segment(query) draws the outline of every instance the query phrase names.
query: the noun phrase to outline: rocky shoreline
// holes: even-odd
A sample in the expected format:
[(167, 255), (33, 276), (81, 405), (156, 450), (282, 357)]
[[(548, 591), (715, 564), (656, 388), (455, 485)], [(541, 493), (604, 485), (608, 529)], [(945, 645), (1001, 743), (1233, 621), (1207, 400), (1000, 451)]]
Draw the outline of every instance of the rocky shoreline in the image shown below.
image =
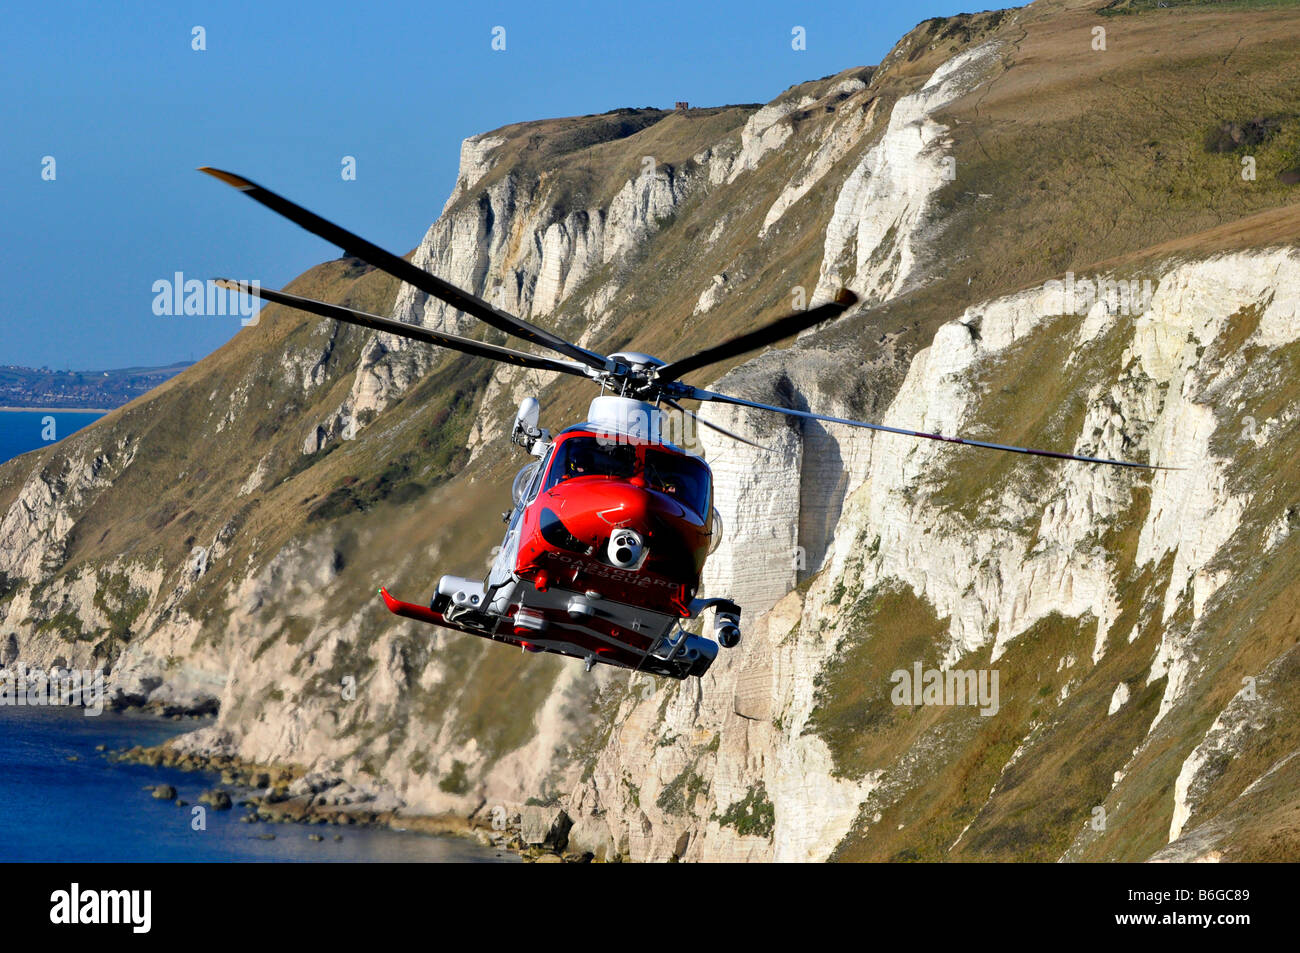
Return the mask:
[[(392, 795), (371, 795), (336, 777), (309, 773), (299, 766), (254, 764), (230, 755), (185, 751), (172, 739), (154, 747), (137, 746), (104, 753), (110, 761), (216, 775), (220, 782), (202, 793), (198, 801), (216, 810), (242, 810), (241, 821), (248, 824), (293, 824), (328, 827), (383, 827), (394, 831), (469, 838), (485, 847), (514, 853), (529, 863), (581, 863), (605, 861), (591, 854), (567, 850), (571, 820), (560, 809), (530, 806), (511, 816), (488, 816), (483, 805), (470, 815), (404, 815)], [(179, 807), (188, 807), (170, 784), (157, 784), (143, 788), (155, 799), (172, 801)], [(324, 840), (324, 835), (312, 833), (310, 837)], [(275, 839), (269, 831), (262, 839)]]

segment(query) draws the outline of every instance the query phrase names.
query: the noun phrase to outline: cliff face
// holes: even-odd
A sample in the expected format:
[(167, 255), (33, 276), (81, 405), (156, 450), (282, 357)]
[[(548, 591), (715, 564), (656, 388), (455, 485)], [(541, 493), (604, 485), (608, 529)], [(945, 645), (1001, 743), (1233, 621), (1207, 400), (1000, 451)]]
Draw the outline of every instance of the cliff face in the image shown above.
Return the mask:
[[(1298, 249), (1236, 254), (1172, 267), (1156, 288), (1149, 310), (1135, 321), (1094, 306), (1087, 320), (1058, 315), (1051, 288), (977, 304), (944, 326), (916, 357), (883, 420), (898, 427), (974, 434), (1005, 419), (995, 394), (1017, 389), (1028, 355), (1052, 357), (1035, 372), (1062, 376), (1077, 404), (1059, 431), (1072, 452), (1145, 458), (1177, 469), (1149, 477), (1095, 468), (1073, 468), (969, 459), (943, 447), (880, 434), (839, 450), (865, 476), (839, 512), (825, 567), (805, 590), (772, 585), (768, 597), (787, 592), (749, 633), (744, 653), (726, 655), (698, 692), (677, 690), (656, 719), (621, 709), (621, 744), (606, 749), (578, 801), (626, 825), (595, 825), (634, 854), (669, 855), (687, 832), (685, 858), (823, 859), (841, 845), (844, 856), (885, 857), (942, 834), (931, 856), (1015, 856), (1049, 838), (1052, 855), (1090, 856), (1100, 838), (1089, 827), (1094, 806), (1116, 813), (1153, 783), (1148, 770), (1129, 778), (1159, 744), (1201, 736), (1196, 723), (1216, 693), (1241, 687), (1222, 668), (1252, 676), (1260, 700), (1249, 707), (1236, 698), (1180, 767), (1168, 837), (1178, 839), (1228, 761), (1248, 745), (1250, 719), (1285, 718), (1269, 697), (1289, 691), (1269, 669), (1286, 667), (1295, 643), (1294, 616), (1248, 647), (1231, 638), (1260, 569), (1275, 560), (1294, 520), (1294, 495), (1243, 491), (1246, 468), (1268, 482), (1270, 463), (1240, 459), (1268, 438), (1241, 439), (1239, 421), (1266, 378), (1293, 359), (1300, 334)], [(991, 845), (999, 817), (1062, 752), (1064, 725), (1084, 726), (1107, 744), (1078, 790), (1056, 791), (1053, 813), (1074, 804), (1074, 824), (1047, 825), (1005, 853)], [(945, 668), (986, 668), (1000, 673), (999, 711), (987, 720), (976, 711), (892, 709), (888, 674), (921, 658)], [(989, 784), (952, 819), (931, 814), (929, 786), (984, 776)], [(770, 810), (770, 838), (739, 837), (727, 806), (758, 801)], [(638, 779), (638, 799), (663, 810), (640, 830), (620, 786)], [(980, 736), (1001, 735), (997, 759), (966, 763)], [(960, 471), (968, 464), (1011, 478), (973, 481)], [(1275, 434), (1293, 410), (1258, 420)], [(812, 387), (800, 395), (815, 406), (828, 398)], [(1009, 736), (997, 718), (1024, 718)], [(953, 495), (954, 482), (973, 489), (974, 500)], [(738, 508), (754, 493), (743, 491), (726, 499)], [(696, 798), (675, 813), (681, 788)], [(1030, 776), (1008, 786), (1015, 769)], [(782, 463), (799, 473), (794, 453)]]
[[(271, 309), (218, 353), (81, 434), (0, 467), (0, 661), (31, 666), (108, 664), (119, 701), (219, 710), (216, 726), (183, 737), (182, 746), (304, 766), (317, 796), (419, 813), (555, 805), (574, 818), (574, 844), (638, 859), (1097, 859), (1294, 857), (1297, 626), (1296, 371), (1300, 356), (1300, 215), (1282, 178), (1300, 140), (1293, 50), (1300, 25), (1294, 12), (1157, 11), (1107, 20), (1113, 53), (1093, 52), (1089, 4), (1063, 3), (921, 23), (880, 64), (793, 87), (768, 105), (670, 112), (640, 110), (516, 125), (465, 141), (455, 190), (411, 259), (442, 277), (594, 347), (683, 355), (847, 283), (866, 304), (833, 325), (700, 381), (739, 395), (914, 429), (1160, 463), (1156, 474), (1056, 463), (707, 406), (706, 417), (775, 449), (770, 455), (702, 431), (685, 441), (710, 459), (727, 536), (706, 567), (705, 588), (744, 605), (745, 639), (700, 681), (667, 684), (532, 656), (390, 618), (371, 596), (378, 582), (416, 600), (442, 572), (481, 574), (497, 539), (514, 458), (501, 439), (519, 396), (542, 395), (545, 426), (581, 418), (589, 390)], [(465, 318), (346, 259), (304, 274), (292, 290), (468, 334)], [(985, 705), (894, 703), (895, 673), (920, 667), (997, 679)], [(1240, 155), (1208, 147), (1207, 131), (1257, 113), (1282, 117), (1277, 135), (1256, 147), (1257, 180), (1240, 179)], [(1171, 120), (1152, 84), (1205, 93)]]

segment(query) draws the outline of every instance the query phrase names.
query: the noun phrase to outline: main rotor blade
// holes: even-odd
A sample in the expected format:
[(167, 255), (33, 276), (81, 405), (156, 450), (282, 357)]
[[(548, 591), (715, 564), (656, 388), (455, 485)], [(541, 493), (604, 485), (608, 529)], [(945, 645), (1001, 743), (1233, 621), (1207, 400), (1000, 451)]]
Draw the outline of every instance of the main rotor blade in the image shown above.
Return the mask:
[(494, 307), (484, 300), (445, 281), (278, 195), (236, 174), (208, 167), (198, 169), (239, 190), (251, 198), (338, 247), (349, 255), (359, 258), (505, 333), (551, 349), (594, 369), (605, 370), (610, 365), (607, 358), (565, 340), (539, 327)]
[(570, 374), (584, 377), (588, 376), (583, 365), (530, 354), (446, 333), (434, 331), (425, 327), (275, 290), (266, 289), (222, 278), (214, 281), (220, 287), (253, 295), (271, 302), (339, 321), (380, 331), (486, 358), (519, 366)]
[(676, 380), (690, 371), (778, 342), (841, 314), (858, 301), (857, 295), (847, 289), (840, 289), (833, 301), (805, 311), (795, 312), (752, 331), (723, 342), (698, 353), (661, 366), (657, 371), (657, 379), (661, 381)]
[(884, 425), (812, 413), (755, 402), (693, 387), (692, 392), (684, 396), (706, 401), (715, 401), (770, 411), (792, 416), (926, 439), (1015, 453), (1097, 464), (1101, 464), (1138, 469), (1163, 470), (1177, 470), (1181, 468), (1081, 456), (1059, 452), (1005, 445), (957, 437), (947, 437), (940, 434), (913, 431)]
[(769, 453), (777, 453), (774, 449), (764, 446), (732, 432), (708, 421), (701, 416), (687, 409), (674, 400), (665, 398), (663, 402), (695, 420), (702, 425), (728, 437)]

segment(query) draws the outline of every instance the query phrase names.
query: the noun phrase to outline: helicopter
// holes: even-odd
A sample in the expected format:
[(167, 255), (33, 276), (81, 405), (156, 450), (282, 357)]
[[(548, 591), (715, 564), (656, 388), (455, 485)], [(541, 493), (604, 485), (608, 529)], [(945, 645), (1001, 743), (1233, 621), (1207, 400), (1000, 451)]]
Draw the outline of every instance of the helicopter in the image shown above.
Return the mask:
[[(516, 646), (527, 652), (559, 654), (581, 660), (589, 672), (597, 663), (677, 679), (704, 676), (723, 649), (734, 649), (741, 641), (741, 608), (731, 597), (704, 597), (698, 592), (705, 561), (721, 540), (722, 524), (713, 501), (713, 474), (707, 462), (666, 440), (664, 406), (728, 438), (767, 449), (688, 410), (681, 401), (717, 402), (811, 420), (1000, 451), (1093, 464), (1155, 470), (1167, 467), (1007, 445), (905, 429), (756, 402), (683, 383), (683, 375), (788, 339), (843, 314), (859, 301), (854, 293), (843, 288), (828, 302), (783, 317), (691, 355), (667, 362), (640, 352), (597, 353), (506, 312), (237, 174), (208, 167), (200, 169), (342, 250), (499, 331), (559, 356), (534, 354), (231, 279), (214, 279), (218, 286), (331, 319), (517, 366), (587, 378), (601, 387), (584, 420), (554, 434), (540, 427), (540, 404), (526, 397), (515, 416), (509, 440), (535, 458), (514, 477), (505, 537), (483, 581), (443, 574), (428, 605), (401, 601), (381, 586), (379, 593), (392, 614)], [(711, 637), (687, 631), (686, 623), (712, 612)]]

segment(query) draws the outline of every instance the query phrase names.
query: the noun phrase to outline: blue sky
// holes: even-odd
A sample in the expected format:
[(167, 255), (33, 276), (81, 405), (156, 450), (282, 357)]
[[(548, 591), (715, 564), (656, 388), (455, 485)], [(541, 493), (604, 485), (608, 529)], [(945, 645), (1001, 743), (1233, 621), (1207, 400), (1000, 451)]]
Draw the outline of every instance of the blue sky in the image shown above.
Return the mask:
[[(193, 170), (205, 163), (239, 172), (401, 254), (416, 246), (454, 184), (461, 139), (518, 120), (606, 111), (615, 107), (766, 102), (792, 84), (880, 60), (897, 39), (921, 19), (960, 12), (964, 5), (943, 0), (804, 4), (757, 1), (728, 3), (349, 3), (35, 3), (10, 6), (0, 43), (0, 222), (0, 364), (96, 369), (200, 359), (239, 329), (238, 318), (154, 316), (152, 283), (181, 271), (187, 278), (232, 275), (277, 287), (338, 251)], [(344, 181), (340, 173), (343, 155), (357, 158), (356, 181)], [(791, 29), (806, 29), (807, 49), (791, 50)], [(506, 50), (492, 51), (492, 29), (505, 26)], [(205, 30), (206, 51), (192, 50), (193, 27)], [(55, 179), (42, 179), (44, 157), (53, 156)]]

